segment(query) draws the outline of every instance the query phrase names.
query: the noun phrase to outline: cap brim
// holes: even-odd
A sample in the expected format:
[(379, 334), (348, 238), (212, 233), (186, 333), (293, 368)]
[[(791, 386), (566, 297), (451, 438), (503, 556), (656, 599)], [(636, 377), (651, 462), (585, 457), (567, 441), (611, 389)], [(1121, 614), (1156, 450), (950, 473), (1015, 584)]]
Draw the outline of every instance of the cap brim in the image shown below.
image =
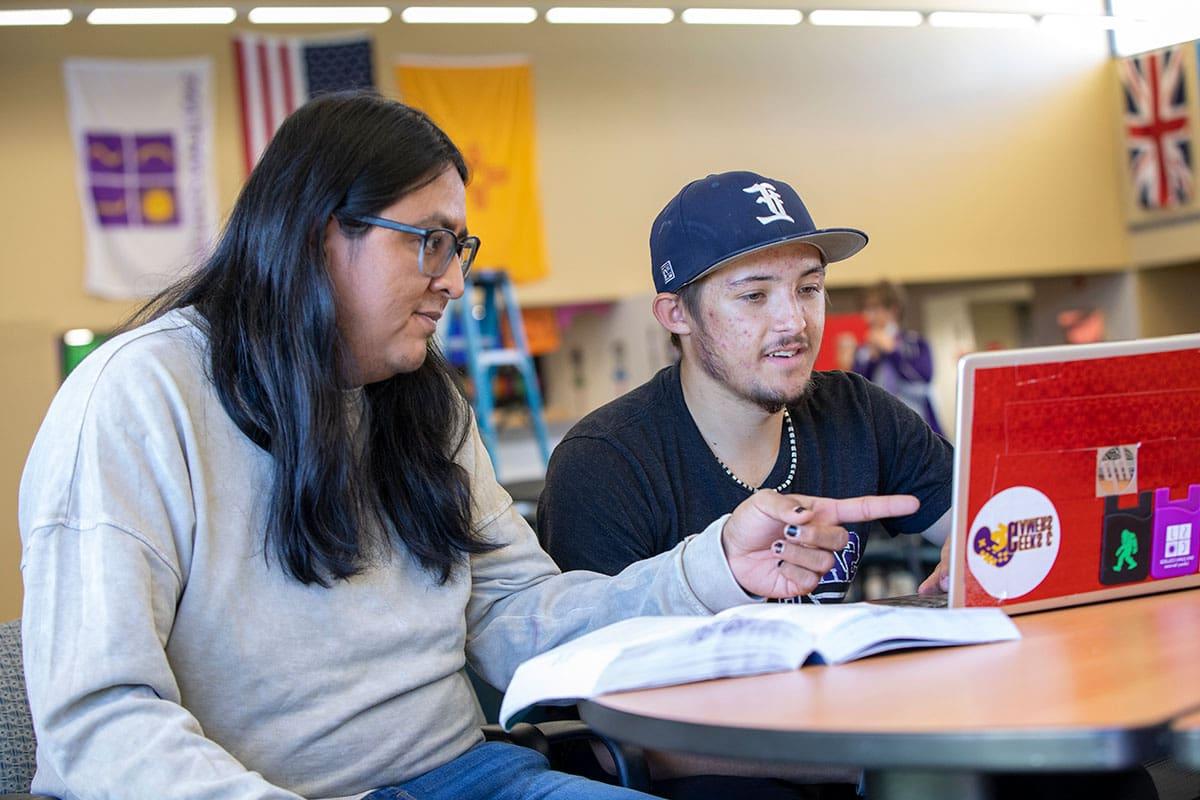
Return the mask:
[(781, 238), (733, 253), (720, 260), (690, 280), (685, 285), (689, 284), (732, 262), (745, 256), (790, 243), (801, 242), (812, 244), (822, 253), (826, 264), (844, 260), (851, 257), (863, 249), (868, 242), (868, 236), (860, 230), (849, 228), (828, 228)]

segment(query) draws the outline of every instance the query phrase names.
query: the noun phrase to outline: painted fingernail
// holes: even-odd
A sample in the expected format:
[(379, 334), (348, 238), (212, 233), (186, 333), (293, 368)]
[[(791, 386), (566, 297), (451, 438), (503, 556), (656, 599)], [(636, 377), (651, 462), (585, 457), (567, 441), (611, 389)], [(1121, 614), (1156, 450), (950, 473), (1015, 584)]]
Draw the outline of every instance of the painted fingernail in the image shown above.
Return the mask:
[(784, 542), (780, 541), (775, 541), (772, 546), (772, 550), (777, 554), (782, 554), (784, 547)]
[(782, 567), (783, 563), (784, 563), (783, 560), (778, 560), (776, 566), (778, 568)]
[(796, 525), (788, 525), (785, 529), (785, 535), (791, 538), (795, 538), (799, 536), (801, 532), (801, 528)]

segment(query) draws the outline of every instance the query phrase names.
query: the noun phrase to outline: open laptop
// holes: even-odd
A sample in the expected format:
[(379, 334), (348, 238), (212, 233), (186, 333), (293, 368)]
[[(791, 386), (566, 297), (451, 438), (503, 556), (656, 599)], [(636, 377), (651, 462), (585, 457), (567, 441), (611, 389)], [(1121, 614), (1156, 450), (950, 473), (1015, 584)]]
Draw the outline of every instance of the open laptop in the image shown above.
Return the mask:
[[(1015, 614), (1200, 585), (1200, 334), (1165, 338), (975, 353), (959, 361), (949, 607), (998, 607)], [(938, 600), (895, 598), (897, 604), (933, 605)]]

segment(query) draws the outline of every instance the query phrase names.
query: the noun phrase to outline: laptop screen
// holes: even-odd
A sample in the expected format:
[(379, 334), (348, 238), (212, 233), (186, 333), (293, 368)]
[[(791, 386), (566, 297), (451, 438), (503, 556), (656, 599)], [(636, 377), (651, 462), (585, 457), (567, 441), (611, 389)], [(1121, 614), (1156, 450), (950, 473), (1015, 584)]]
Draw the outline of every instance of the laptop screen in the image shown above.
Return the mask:
[(951, 606), (999, 606), (1015, 613), (1200, 585), (1200, 335), (1161, 339), (973, 354), (960, 361)]

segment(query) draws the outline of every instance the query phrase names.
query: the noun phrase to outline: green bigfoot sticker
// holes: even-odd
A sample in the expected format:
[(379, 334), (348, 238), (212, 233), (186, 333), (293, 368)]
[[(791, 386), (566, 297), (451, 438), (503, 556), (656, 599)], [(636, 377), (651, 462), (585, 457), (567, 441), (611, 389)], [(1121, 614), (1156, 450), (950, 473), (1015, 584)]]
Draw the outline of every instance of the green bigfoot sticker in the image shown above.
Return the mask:
[(1121, 542), (1116, 551), (1116, 562), (1111, 569), (1115, 572), (1120, 572), (1123, 566), (1131, 570), (1136, 570), (1138, 565), (1133, 556), (1138, 553), (1138, 543), (1136, 533), (1124, 528), (1121, 533)]
[(1136, 497), (1136, 504), (1121, 508), (1121, 498), (1114, 496), (1105, 497), (1102, 537), (1102, 549), (1099, 561), (1101, 585), (1115, 585), (1137, 582), (1149, 577), (1153, 508), (1152, 492), (1142, 491)]

